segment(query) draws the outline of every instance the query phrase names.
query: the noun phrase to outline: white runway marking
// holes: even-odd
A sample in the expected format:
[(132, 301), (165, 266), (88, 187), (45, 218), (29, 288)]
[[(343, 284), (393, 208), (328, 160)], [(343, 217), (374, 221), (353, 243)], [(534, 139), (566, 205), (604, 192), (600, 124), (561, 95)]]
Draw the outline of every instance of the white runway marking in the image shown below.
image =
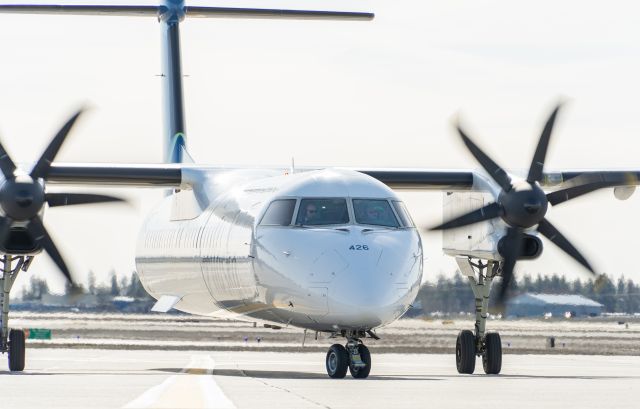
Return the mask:
[(171, 376), (160, 384), (149, 389), (140, 396), (123, 407), (124, 409), (169, 408), (183, 407), (196, 408), (235, 409), (234, 405), (225, 395), (215, 381), (212, 374), (215, 366), (215, 362), (210, 355), (193, 355), (187, 367), (182, 370), (181, 374)]

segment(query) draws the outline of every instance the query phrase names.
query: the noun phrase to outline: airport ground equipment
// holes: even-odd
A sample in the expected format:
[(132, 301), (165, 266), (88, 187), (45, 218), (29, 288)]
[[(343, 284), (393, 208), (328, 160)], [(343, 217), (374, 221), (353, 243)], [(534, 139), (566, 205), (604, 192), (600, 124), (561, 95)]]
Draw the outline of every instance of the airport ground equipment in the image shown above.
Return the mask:
[(504, 301), (516, 261), (539, 256), (542, 251), (541, 233), (593, 273), (593, 267), (545, 217), (549, 207), (601, 188), (616, 187), (616, 198), (627, 199), (639, 181), (640, 171), (566, 171), (543, 173), (546, 152), (558, 109), (554, 110), (544, 128), (526, 178), (518, 178), (497, 165), (457, 126), (461, 138), (484, 171), (460, 170), (353, 168), (236, 168), (183, 162), (187, 158), (179, 25), (186, 18), (238, 18), (372, 21), (373, 13), (187, 6), (183, 0), (162, 0), (158, 6), (114, 5), (0, 5), (0, 13), (150, 16), (160, 24), (161, 36), (165, 164), (156, 165), (80, 164), (51, 163), (82, 110), (68, 120), (29, 173), (17, 168), (0, 145), (0, 254), (4, 254), (2, 314), (2, 349), (10, 353), (11, 370), (24, 369), (24, 332), (8, 329), (9, 292), (16, 275), (42, 250), (49, 254), (70, 284), (75, 281), (41, 220), (46, 207), (117, 201), (109, 196), (46, 192), (46, 183), (79, 185), (171, 188), (146, 219), (140, 232), (136, 254), (137, 273), (146, 290), (158, 300), (157, 310), (173, 308), (195, 314), (265, 321), (274, 328), (288, 325), (345, 338), (346, 345), (334, 344), (325, 357), (328, 376), (343, 379), (348, 369), (354, 378), (366, 378), (372, 369), (371, 355), (363, 340), (378, 337), (373, 331), (401, 317), (413, 303), (421, 285), (423, 270), (423, 244), (417, 229), (396, 190), (434, 190), (444, 192), (445, 223), (434, 229), (444, 230), (443, 251), (456, 258), (462, 271), (469, 279), (476, 302), (476, 331), (463, 330), (456, 341), (456, 363), (460, 373), (473, 373), (476, 357), (481, 356), (486, 374), (500, 373), (502, 360), (499, 334), (486, 332), (491, 283), (497, 275), (502, 277), (499, 300)]

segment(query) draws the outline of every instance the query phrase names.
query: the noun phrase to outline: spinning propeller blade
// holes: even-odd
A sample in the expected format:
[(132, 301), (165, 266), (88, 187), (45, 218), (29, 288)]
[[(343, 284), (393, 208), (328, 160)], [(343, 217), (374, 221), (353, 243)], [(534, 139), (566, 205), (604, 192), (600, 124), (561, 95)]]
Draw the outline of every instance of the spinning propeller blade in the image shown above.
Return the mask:
[(40, 243), (42, 247), (49, 255), (69, 282), (73, 283), (70, 272), (65, 262), (43, 224), (40, 218), (37, 216), (30, 220), (27, 228), (29, 233), (33, 239)]
[(507, 231), (504, 248), (503, 249), (504, 254), (503, 255), (504, 261), (502, 267), (502, 284), (499, 291), (498, 300), (499, 305), (503, 305), (509, 285), (512, 279), (515, 266), (517, 260), (520, 256), (521, 245), (522, 245), (523, 234), (521, 229), (510, 227)]
[(629, 172), (620, 176), (612, 176), (606, 173), (601, 173), (583, 174), (572, 179), (565, 183), (563, 189), (547, 194), (547, 198), (550, 204), (555, 205), (565, 202), (600, 189), (628, 185), (636, 185), (637, 179), (633, 173)]
[(77, 120), (83, 112), (81, 108), (68, 120), (58, 132), (45, 150), (36, 164), (31, 171), (30, 175), (32, 179), (46, 178), (51, 164)]
[(478, 147), (466, 134), (462, 129), (460, 125), (458, 125), (457, 130), (463, 141), (471, 153), (485, 170), (505, 192), (511, 190), (511, 179), (508, 174)]
[(540, 182), (542, 179), (545, 160), (550, 139), (558, 112), (561, 106), (559, 104), (552, 112), (545, 125), (541, 135), (535, 152), (531, 163), (527, 179), (528, 183)]
[(16, 168), (16, 164), (12, 160), (0, 142), (0, 170), (4, 176), (7, 180), (11, 179), (11, 181), (15, 177), (14, 173)]
[(460, 227), (495, 218), (501, 215), (502, 209), (498, 203), (494, 202), (481, 208), (466, 214), (435, 227), (433, 227), (429, 230), (445, 230), (457, 227)]
[(548, 220), (544, 219), (539, 224), (537, 230), (566, 253), (581, 264), (588, 270), (595, 275), (595, 271), (585, 258)]
[(103, 195), (75, 193), (45, 193), (45, 182), (50, 171), (51, 165), (71, 130), (84, 110), (79, 110), (65, 123), (52, 140), (31, 171), (29, 175), (15, 175), (16, 166), (0, 143), (0, 169), (5, 179), (0, 188), (0, 206), (5, 216), (0, 218), (0, 242), (7, 243), (11, 236), (11, 227), (14, 222), (25, 222), (27, 231), (37, 245), (48, 253), (68, 281), (75, 286), (68, 267), (43, 223), (39, 215), (46, 201), (51, 207), (70, 205), (112, 202), (124, 201), (119, 198)]

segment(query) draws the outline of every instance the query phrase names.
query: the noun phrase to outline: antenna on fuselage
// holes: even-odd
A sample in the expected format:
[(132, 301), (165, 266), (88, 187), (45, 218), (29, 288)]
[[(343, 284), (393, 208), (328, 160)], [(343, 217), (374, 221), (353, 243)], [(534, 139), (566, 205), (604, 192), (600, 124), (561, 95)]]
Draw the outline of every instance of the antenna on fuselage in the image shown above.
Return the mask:
[(111, 5), (0, 5), (0, 13), (50, 14), (137, 16), (155, 16), (161, 25), (162, 35), (162, 70), (165, 138), (165, 162), (174, 163), (183, 162), (183, 154), (186, 150), (186, 135), (180, 46), (179, 23), (187, 17), (208, 18), (238, 18), (283, 19), (336, 20), (373, 20), (374, 13), (358, 12), (278, 9), (241, 8), (220, 7), (186, 6), (184, 0), (161, 0), (159, 6)]

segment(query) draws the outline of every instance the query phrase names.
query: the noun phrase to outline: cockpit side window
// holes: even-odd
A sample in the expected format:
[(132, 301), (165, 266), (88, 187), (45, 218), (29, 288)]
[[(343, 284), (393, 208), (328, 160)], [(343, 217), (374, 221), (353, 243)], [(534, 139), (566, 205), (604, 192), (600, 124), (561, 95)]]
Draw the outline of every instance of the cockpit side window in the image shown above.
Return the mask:
[(260, 223), (261, 225), (284, 226), (289, 226), (291, 223), (296, 203), (296, 199), (281, 199), (279, 200), (275, 200), (270, 204), (263, 217)]
[(404, 203), (399, 201), (392, 201), (393, 206), (397, 214), (400, 219), (401, 227), (416, 227)]
[(353, 199), (353, 205), (355, 216), (357, 223), (362, 224), (374, 225), (390, 227), (400, 227), (398, 221), (395, 216), (388, 201), (379, 199)]
[(298, 215), (296, 221), (296, 225), (306, 225), (311, 226), (345, 224), (349, 223), (349, 217), (346, 200), (338, 198), (336, 199), (302, 199), (299, 208)]

